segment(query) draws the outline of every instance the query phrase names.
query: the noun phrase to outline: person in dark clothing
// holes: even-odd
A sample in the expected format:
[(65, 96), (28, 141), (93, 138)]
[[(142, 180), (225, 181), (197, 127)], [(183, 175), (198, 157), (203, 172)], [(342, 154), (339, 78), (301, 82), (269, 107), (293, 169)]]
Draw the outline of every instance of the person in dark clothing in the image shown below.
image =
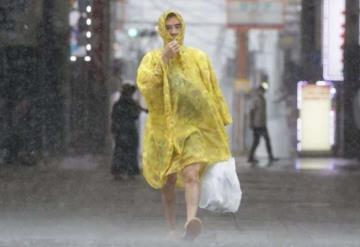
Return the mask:
[(123, 84), (121, 91), (121, 97), (114, 105), (112, 111), (112, 123), (111, 128), (114, 136), (115, 146), (113, 153), (111, 172), (116, 180), (120, 180), (127, 176), (131, 179), (134, 179), (140, 172), (138, 165), (138, 156), (137, 158), (139, 141), (138, 132), (136, 124), (136, 121), (139, 117), (141, 111), (148, 111), (137, 104), (135, 100), (132, 97), (136, 91), (136, 87), (130, 84)]
[(259, 143), (262, 136), (265, 140), (268, 157), (270, 163), (279, 159), (274, 157), (272, 150), (270, 138), (266, 124), (267, 117), (266, 110), (266, 101), (264, 96), (265, 90), (264, 86), (260, 86), (254, 91), (252, 105), (250, 112), (250, 126), (253, 132), (253, 141), (251, 149), (248, 158), (248, 162), (252, 163), (256, 163), (257, 161), (254, 156)]

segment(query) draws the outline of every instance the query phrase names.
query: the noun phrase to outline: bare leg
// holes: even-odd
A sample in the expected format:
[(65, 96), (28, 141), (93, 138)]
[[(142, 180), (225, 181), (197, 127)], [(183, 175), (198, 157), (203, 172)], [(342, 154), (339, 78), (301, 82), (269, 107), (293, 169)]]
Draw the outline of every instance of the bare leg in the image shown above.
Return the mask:
[(185, 193), (186, 206), (187, 214), (187, 222), (192, 219), (195, 218), (197, 214), (200, 197), (200, 183), (199, 176), (200, 168), (201, 168), (200, 164), (194, 164), (186, 167), (182, 172), (183, 177), (184, 181)]
[(162, 189), (162, 199), (165, 213), (165, 217), (167, 222), (170, 229), (170, 231), (175, 231), (176, 227), (176, 213), (175, 215), (176, 198), (175, 187), (177, 178), (176, 175), (177, 174), (173, 174), (168, 176), (167, 181), (163, 188)]

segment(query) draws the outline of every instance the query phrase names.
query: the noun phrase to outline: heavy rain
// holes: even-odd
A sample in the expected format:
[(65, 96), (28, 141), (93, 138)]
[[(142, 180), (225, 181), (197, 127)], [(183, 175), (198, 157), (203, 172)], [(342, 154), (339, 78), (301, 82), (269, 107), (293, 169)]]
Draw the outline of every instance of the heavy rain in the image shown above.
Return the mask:
[[(305, 246), (360, 246), (360, 98), (359, 1), (354, 0), (38, 0), (0, 0), (0, 247), (214, 246), (224, 247), (237, 246)], [(233, 190), (213, 183), (206, 191), (206, 178), (217, 176), (225, 185), (225, 173), (209, 175), (212, 168), (219, 167), (220, 162), (228, 162), (233, 181)], [(214, 196), (216, 192), (233, 203), (232, 209), (223, 201), (216, 201), (212, 209), (203, 207), (203, 198)]]

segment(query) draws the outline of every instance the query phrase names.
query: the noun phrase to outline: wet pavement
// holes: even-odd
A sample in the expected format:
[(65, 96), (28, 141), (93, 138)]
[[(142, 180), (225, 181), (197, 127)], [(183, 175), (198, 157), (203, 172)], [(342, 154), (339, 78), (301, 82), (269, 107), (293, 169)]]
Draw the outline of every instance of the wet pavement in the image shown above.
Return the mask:
[[(244, 158), (237, 158), (238, 172), (240, 179), (243, 196), (239, 212), (235, 214), (216, 214), (200, 210), (200, 216), (204, 224), (204, 233), (193, 244), (167, 240), (159, 192), (151, 189), (140, 176), (134, 181), (114, 181), (109, 173), (109, 162), (100, 158), (89, 156), (85, 157), (68, 158), (57, 162), (49, 161), (33, 167), (0, 166), (0, 246), (59, 247), (71, 246), (75, 247), (118, 246), (287, 246), (360, 246), (360, 164), (356, 161), (336, 159), (302, 159), (296, 160), (284, 159), (270, 165), (263, 159), (255, 166), (246, 163)], [(182, 229), (185, 217), (184, 212), (185, 207), (182, 191), (178, 191), (178, 206), (177, 210), (179, 233)]]

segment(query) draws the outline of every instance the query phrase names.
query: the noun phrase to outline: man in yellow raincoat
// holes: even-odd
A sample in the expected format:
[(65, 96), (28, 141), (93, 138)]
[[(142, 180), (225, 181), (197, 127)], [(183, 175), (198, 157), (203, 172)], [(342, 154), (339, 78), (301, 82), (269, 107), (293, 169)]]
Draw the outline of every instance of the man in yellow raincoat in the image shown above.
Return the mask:
[(167, 11), (160, 16), (158, 24), (158, 30), (164, 41), (164, 47), (145, 54), (138, 69), (137, 82), (139, 88), (146, 101), (149, 111), (145, 132), (143, 162), (143, 173), (146, 180), (153, 188), (161, 189), (165, 215), (170, 228), (170, 234), (174, 234), (176, 225), (175, 206), (175, 189), (176, 185), (185, 189), (185, 195), (187, 215), (184, 238), (192, 241), (201, 231), (201, 221), (196, 217), (198, 209), (200, 194), (200, 180), (207, 166), (220, 161), (228, 160), (231, 155), (229, 150), (228, 139), (225, 128), (232, 120), (216, 77), (214, 70), (206, 53), (198, 49), (184, 46), (185, 24), (181, 15), (174, 11)]

